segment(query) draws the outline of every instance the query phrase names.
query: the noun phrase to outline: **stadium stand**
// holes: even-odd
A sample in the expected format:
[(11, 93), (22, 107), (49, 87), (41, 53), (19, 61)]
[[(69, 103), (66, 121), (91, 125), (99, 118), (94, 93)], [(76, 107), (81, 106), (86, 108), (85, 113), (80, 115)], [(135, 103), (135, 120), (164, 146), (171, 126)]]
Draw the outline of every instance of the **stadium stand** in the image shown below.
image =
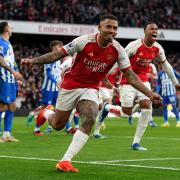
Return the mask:
[(156, 22), (159, 28), (170, 29), (180, 29), (180, 20), (179, 16), (180, 1), (178, 0), (171, 1), (165, 0), (130, 0), (126, 1), (120, 0), (109, 0), (105, 1), (101, 0), (67, 0), (69, 1), (63, 0), (60, 1), (56, 0), (38, 0), (40, 1), (32, 0), (17, 0), (15, 1), (8, 0), (4, 1), (0, 1), (0, 19), (16, 20), (29, 21), (35, 21), (57, 23), (62, 23), (85, 24), (98, 24), (99, 15), (108, 13), (112, 13), (118, 17), (121, 26), (128, 27), (143, 27), (146, 22), (152, 19)]

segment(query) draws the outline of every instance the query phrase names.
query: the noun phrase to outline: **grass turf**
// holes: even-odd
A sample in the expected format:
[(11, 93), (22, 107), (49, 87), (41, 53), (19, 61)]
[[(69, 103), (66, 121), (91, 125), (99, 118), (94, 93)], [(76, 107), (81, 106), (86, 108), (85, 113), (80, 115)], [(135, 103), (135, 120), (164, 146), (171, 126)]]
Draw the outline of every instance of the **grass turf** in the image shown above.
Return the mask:
[(25, 123), (25, 117), (17, 117), (14, 121), (14, 126), (13, 135), (20, 140), (20, 142), (10, 143), (0, 143), (0, 180), (51, 180), (75, 179), (102, 180), (107, 179), (111, 180), (126, 179), (137, 180), (159, 179), (168, 180), (171, 178), (179, 180), (180, 178), (180, 128), (176, 128), (174, 119), (170, 119), (170, 128), (163, 128), (159, 125), (163, 122), (162, 118), (155, 118), (158, 125), (156, 128), (148, 127), (141, 143), (143, 146), (148, 148), (148, 151), (134, 151), (130, 149), (135, 131), (137, 120), (134, 121), (133, 125), (128, 125), (127, 120), (123, 119), (114, 118), (106, 120), (107, 129), (101, 132), (109, 137), (105, 139), (95, 139), (91, 136), (87, 144), (74, 159), (73, 165), (81, 170), (79, 173), (64, 173), (55, 171), (55, 167), (57, 160), (61, 158), (65, 152), (73, 136), (67, 135), (64, 131), (56, 132), (54, 131), (50, 134), (39, 137), (36, 137), (32, 135), (33, 126), (27, 127)]

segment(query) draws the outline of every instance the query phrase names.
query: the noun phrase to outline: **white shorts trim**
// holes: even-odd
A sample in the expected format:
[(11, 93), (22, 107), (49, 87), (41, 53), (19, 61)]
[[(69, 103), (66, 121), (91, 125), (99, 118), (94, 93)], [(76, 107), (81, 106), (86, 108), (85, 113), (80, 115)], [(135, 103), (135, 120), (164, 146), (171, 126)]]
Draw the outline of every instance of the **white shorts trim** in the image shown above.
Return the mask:
[(95, 89), (83, 88), (78, 88), (76, 89), (69, 90), (63, 89), (61, 89), (58, 96), (56, 104), (56, 108), (63, 111), (68, 111), (73, 109), (76, 108), (77, 103), (80, 101), (85, 99), (93, 101), (97, 104), (99, 105), (98, 92), (99, 91)]
[[(143, 100), (148, 99), (149, 101), (149, 97), (148, 97), (133, 87), (134, 86), (123, 84), (120, 88), (120, 96), (121, 106), (126, 107), (133, 107), (134, 105), (135, 100), (138, 103)], [(149, 82), (144, 82), (143, 84), (149, 89), (151, 90), (151, 87)]]

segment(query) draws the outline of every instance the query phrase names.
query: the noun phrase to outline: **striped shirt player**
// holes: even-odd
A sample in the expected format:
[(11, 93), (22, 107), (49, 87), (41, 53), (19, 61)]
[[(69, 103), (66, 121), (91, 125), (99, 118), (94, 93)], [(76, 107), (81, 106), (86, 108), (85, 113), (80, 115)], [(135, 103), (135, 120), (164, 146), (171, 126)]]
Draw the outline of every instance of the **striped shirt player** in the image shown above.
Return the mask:
[[(16, 81), (12, 73), (11, 73), (2, 67), (0, 65), (0, 100), (3, 102), (7, 104), (9, 104), (15, 101), (16, 97), (17, 86), (16, 85)], [(3, 56), (5, 61), (12, 69), (16, 70), (16, 66), (14, 54), (12, 46), (10, 42), (6, 40), (2, 37), (0, 37), (0, 55)]]
[(59, 91), (57, 84), (60, 80), (61, 82), (61, 71), (60, 69), (61, 61), (56, 61), (56, 62), (49, 64), (45, 64), (44, 67), (44, 79), (42, 87), (42, 104), (46, 105), (51, 104), (55, 105), (56, 104), (56, 100), (58, 95), (58, 91)]
[(0, 137), (0, 142), (16, 142), (20, 140), (13, 138), (12, 135), (12, 124), (14, 116), (14, 113), (16, 109), (16, 104), (15, 100), (16, 100), (17, 87), (17, 83), (15, 79), (15, 78), (18, 80), (22, 80), (22, 75), (18, 72), (15, 60), (13, 49), (11, 44), (9, 41), (10, 36), (11, 38), (12, 32), (12, 28), (8, 22), (4, 21), (5, 22), (0, 22), (0, 104), (1, 108), (0, 113), (0, 118), (3, 110), (5, 112), (4, 121), (4, 129), (3, 134), (1, 139)]
[[(169, 127), (168, 118), (168, 112), (167, 108), (168, 104), (171, 104), (173, 109), (174, 115), (175, 113), (177, 123), (176, 127), (179, 127), (180, 120), (179, 113), (177, 106), (177, 102), (176, 91), (175, 87), (172, 82), (169, 78), (167, 74), (162, 69), (158, 74), (158, 81), (157, 92), (162, 96), (163, 100), (163, 110), (164, 124), (161, 126), (165, 127)], [(174, 73), (177, 79), (180, 79), (180, 73), (179, 73), (175, 70), (174, 69)]]
[[(169, 78), (167, 74), (168, 73), (165, 73), (162, 69), (158, 74), (158, 93), (160, 93), (162, 97), (169, 97), (169, 99), (167, 102), (171, 103), (175, 101), (173, 100), (172, 102), (170, 99), (176, 99), (174, 98), (170, 98), (172, 97), (176, 97), (176, 91), (174, 86), (172, 82)], [(180, 79), (180, 73), (179, 73), (175, 70), (174, 69), (174, 73), (177, 78)]]

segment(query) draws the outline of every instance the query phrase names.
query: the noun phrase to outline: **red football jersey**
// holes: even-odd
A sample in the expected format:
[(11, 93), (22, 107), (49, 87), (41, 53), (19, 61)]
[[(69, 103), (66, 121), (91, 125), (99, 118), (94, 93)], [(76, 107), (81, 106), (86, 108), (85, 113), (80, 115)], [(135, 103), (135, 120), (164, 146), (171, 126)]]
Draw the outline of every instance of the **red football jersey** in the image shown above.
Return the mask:
[(120, 70), (121, 69), (126, 69), (130, 68), (130, 63), (127, 54), (122, 46), (115, 40), (106, 47), (101, 47), (98, 42), (98, 34), (94, 35), (89, 35), (81, 36), (75, 39), (71, 42), (63, 47), (66, 54), (71, 56), (75, 55), (73, 59), (73, 63), (71, 69), (66, 74), (65, 72), (64, 78), (61, 84), (61, 88), (65, 89), (86, 88), (91, 88), (98, 89), (100, 81), (104, 79), (106, 75), (116, 62), (118, 62)]
[[(162, 62), (166, 59), (164, 51), (162, 47), (159, 43), (155, 42), (152, 47), (148, 47), (144, 44), (143, 39), (138, 39), (128, 44), (126, 48), (125, 49), (130, 59), (130, 62), (133, 70), (139, 77), (143, 82), (148, 82), (148, 78), (147, 74), (149, 71), (149, 65), (152, 61), (156, 59), (158, 62)], [(124, 84), (128, 84), (128, 82), (127, 80), (123, 75), (121, 83)]]

